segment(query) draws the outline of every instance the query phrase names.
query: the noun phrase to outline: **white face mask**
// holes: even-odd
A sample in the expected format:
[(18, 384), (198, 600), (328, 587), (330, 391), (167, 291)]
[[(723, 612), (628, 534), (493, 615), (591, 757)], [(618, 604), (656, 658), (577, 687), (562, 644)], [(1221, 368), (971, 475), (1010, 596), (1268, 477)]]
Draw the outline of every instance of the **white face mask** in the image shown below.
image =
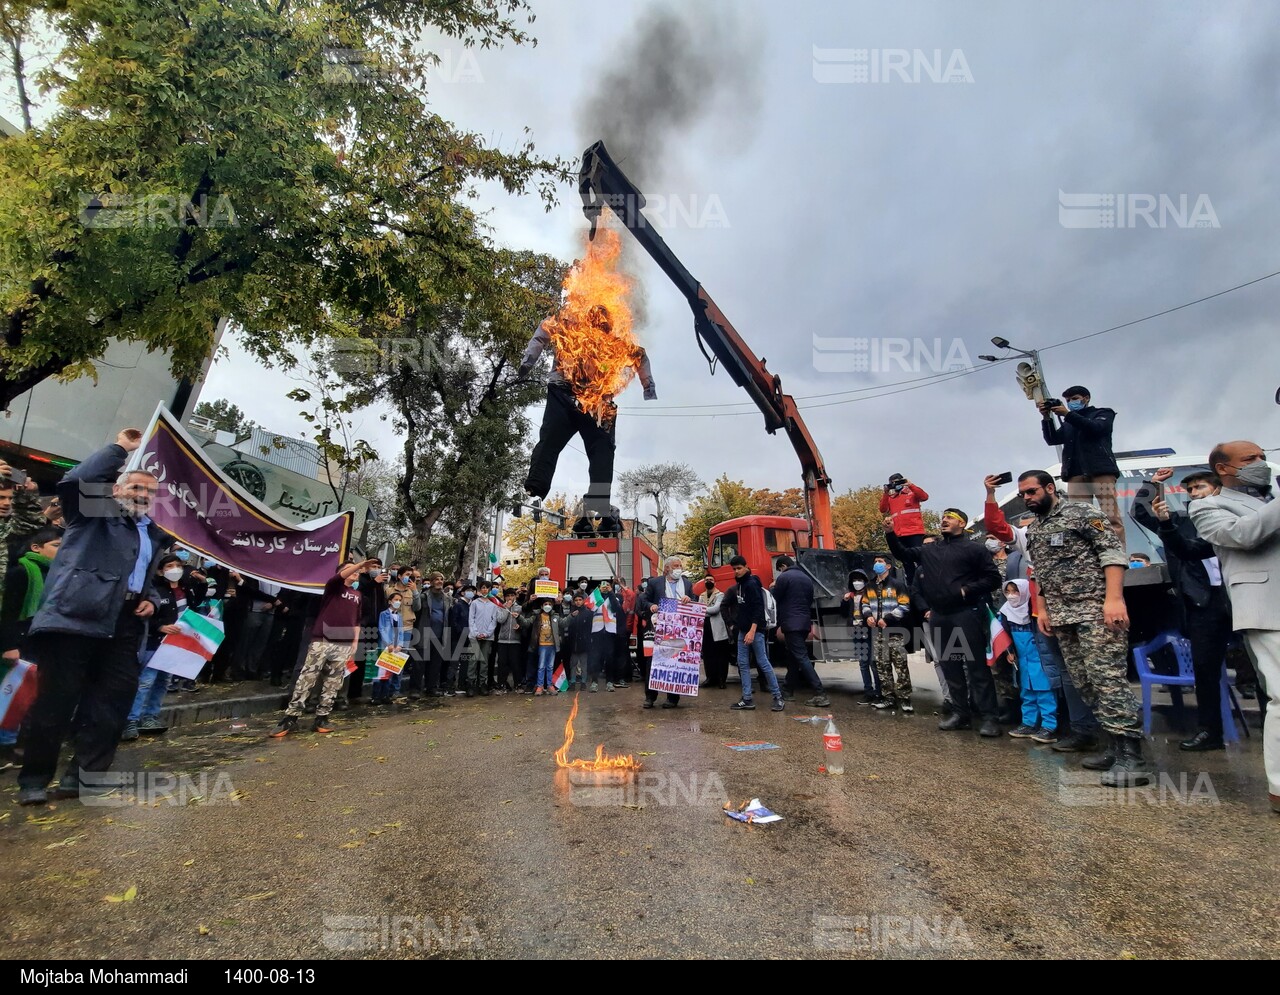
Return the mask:
[(857, 591), (862, 591), (865, 587), (865, 582), (861, 581), (854, 581), (852, 585), (853, 589)]
[(683, 576), (683, 569), (678, 568), (671, 570), (671, 579), (674, 581), (679, 581)]
[(400, 611), (401, 603), (397, 601), (390, 604), (391, 609), (396, 612)]
[(1011, 605), (1016, 606), (1021, 603), (1021, 595), (1015, 592), (1010, 592), (1005, 595), (1007, 602)]
[(181, 580), (184, 571), (180, 568), (173, 568), (171, 569), (166, 569), (163, 574), (166, 580), (172, 582), (176, 582)]
[(550, 605), (544, 605), (542, 609), (544, 613), (550, 613), (552, 609)]
[(998, 541), (1000, 540), (991, 539), (985, 540), (985, 546), (988, 551), (994, 554), (1002, 548), (1003, 544)]

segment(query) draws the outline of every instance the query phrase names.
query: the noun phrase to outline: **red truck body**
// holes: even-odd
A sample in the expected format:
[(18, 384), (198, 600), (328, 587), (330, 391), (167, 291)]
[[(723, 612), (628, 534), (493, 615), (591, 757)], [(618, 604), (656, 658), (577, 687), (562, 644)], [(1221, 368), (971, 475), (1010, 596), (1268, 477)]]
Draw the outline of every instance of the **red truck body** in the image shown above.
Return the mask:
[(551, 578), (560, 585), (561, 590), (581, 576), (587, 577), (593, 589), (595, 582), (608, 578), (621, 577), (629, 588), (636, 589), (643, 578), (653, 576), (661, 570), (658, 551), (645, 538), (626, 538), (557, 539), (548, 541), (544, 564), (551, 569)]

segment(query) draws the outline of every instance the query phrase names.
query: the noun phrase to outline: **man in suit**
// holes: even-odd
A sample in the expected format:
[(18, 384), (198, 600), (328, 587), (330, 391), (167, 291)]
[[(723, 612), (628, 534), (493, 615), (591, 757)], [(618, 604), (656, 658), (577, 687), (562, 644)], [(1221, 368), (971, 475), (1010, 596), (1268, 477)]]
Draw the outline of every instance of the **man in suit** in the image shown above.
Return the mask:
[[(1173, 468), (1161, 468), (1136, 494), (1133, 515), (1140, 525), (1158, 534), (1163, 545), (1171, 578), (1181, 599), (1185, 618), (1184, 628), (1191, 645), (1199, 726), (1196, 736), (1179, 744), (1182, 751), (1195, 752), (1224, 749), (1221, 707), (1221, 671), (1233, 629), (1231, 607), (1214, 548), (1200, 537), (1187, 515), (1171, 512), (1157, 488), (1172, 476)], [(1221, 491), (1221, 480), (1209, 470), (1189, 474), (1180, 482), (1192, 500), (1213, 496)]]
[[(671, 599), (683, 604), (693, 601), (693, 590), (691, 581), (684, 575), (682, 559), (673, 556), (666, 559), (663, 574), (650, 579), (637, 600), (637, 610), (651, 620), (651, 625), (663, 599)], [(652, 657), (644, 657), (642, 664), (642, 681), (645, 691), (644, 709), (653, 709), (659, 693), (648, 687), (652, 661)], [(680, 695), (669, 692), (662, 708), (678, 708)]]
[(1242, 631), (1267, 693), (1268, 708), (1264, 726), (1264, 761), (1272, 810), (1280, 814), (1280, 687), (1280, 598), (1269, 580), (1270, 573), (1280, 571), (1280, 504), (1272, 495), (1272, 471), (1260, 446), (1246, 440), (1217, 444), (1209, 455), (1209, 465), (1223, 482), (1222, 492), (1191, 501), (1190, 516), (1201, 538), (1215, 547), (1231, 602), (1235, 629)]
[(154, 613), (157, 597), (150, 582), (170, 540), (148, 516), (160, 486), (154, 473), (122, 469), (143, 440), (139, 429), (124, 429), (115, 441), (70, 470), (57, 485), (67, 525), (61, 546), (47, 577), (42, 601), (29, 629), (27, 651), (39, 670), (38, 695), (27, 718), (27, 747), (19, 782), (19, 804), (44, 804), (65, 738), (74, 738), (74, 755), (54, 796), (58, 798), (78, 798), (82, 787), (99, 788), (112, 763), (142, 673), (139, 651), (146, 620)]

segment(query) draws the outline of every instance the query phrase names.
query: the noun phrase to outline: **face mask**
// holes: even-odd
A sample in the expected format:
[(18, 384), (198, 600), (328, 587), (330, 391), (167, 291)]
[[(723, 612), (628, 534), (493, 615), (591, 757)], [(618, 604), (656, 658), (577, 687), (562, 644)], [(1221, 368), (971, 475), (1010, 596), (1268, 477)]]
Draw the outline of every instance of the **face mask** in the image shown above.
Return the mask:
[(1146, 566), (1147, 564), (1140, 560), (1134, 559), (1129, 561), (1130, 568), (1141, 568)]
[(1080, 411), (1086, 406), (1084, 401), (1078, 400), (1071, 400), (1067, 402), (1067, 406), (1070, 411)]
[(392, 602), (390, 606), (392, 610), (397, 612), (400, 610), (401, 604), (398, 600), (397, 602)]
[(1273, 476), (1271, 467), (1264, 461), (1260, 460), (1237, 469), (1237, 479), (1243, 484), (1260, 489), (1267, 489), (1271, 487)]
[(887, 573), (887, 565), (882, 563), (875, 563), (873, 567), (874, 572), (878, 575), (882, 575)]
[(380, 569), (375, 567), (376, 568), (370, 568), (367, 572), (370, 577), (376, 577), (380, 573)]
[(585, 591), (588, 586), (586, 583), (578, 583), (578, 589)]
[(180, 581), (183, 575), (183, 570), (180, 568), (166, 569), (163, 574), (166, 580), (170, 581), (171, 583)]
[(355, 581), (351, 584), (351, 588), (354, 590), (359, 588), (359, 580)]
[(985, 546), (988, 551), (994, 554), (1002, 548), (1003, 544), (998, 541), (1000, 540), (991, 539), (985, 540)]
[(217, 565), (212, 561), (205, 561), (203, 566), (206, 571), (213, 569)]
[(1021, 600), (1021, 596), (1015, 592), (1006, 593), (1005, 598), (1008, 603), (1015, 606), (1019, 604)]
[(714, 592), (716, 588), (716, 585), (708, 582), (705, 586), (707, 593)]
[(183, 563), (188, 562), (190, 557), (190, 553), (185, 550), (181, 550), (175, 554)]
[(683, 571), (679, 568), (672, 570), (671, 575), (671, 580), (679, 581), (683, 576)]
[(854, 581), (852, 586), (855, 591), (861, 591), (866, 587), (865, 582), (861, 581)]
[(500, 596), (500, 588), (495, 587), (490, 590), (490, 595), (495, 597)]
[(544, 605), (542, 609), (544, 613), (550, 613), (552, 609), (550, 605)]
[(475, 597), (475, 593), (471, 591), (467, 591), (463, 593), (463, 599), (470, 601)]
[(444, 593), (447, 595), (452, 595), (453, 593), (453, 589), (451, 588), (444, 588)]

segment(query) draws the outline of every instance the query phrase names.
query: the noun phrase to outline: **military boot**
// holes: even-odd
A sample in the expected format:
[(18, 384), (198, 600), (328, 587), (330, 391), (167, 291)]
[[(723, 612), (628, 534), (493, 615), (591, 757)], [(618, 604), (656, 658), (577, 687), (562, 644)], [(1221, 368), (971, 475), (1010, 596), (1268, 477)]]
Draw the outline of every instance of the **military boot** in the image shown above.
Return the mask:
[(1143, 754), (1143, 741), (1139, 738), (1124, 736), (1115, 737), (1117, 748), (1117, 758), (1115, 764), (1101, 776), (1101, 785), (1111, 787), (1138, 787), (1150, 783), (1151, 773)]
[(1107, 771), (1115, 764), (1118, 754), (1118, 747), (1116, 743), (1117, 737), (1105, 732), (1101, 735), (1106, 737), (1105, 752), (1101, 754), (1087, 755), (1081, 762), (1082, 767), (1091, 770)]

